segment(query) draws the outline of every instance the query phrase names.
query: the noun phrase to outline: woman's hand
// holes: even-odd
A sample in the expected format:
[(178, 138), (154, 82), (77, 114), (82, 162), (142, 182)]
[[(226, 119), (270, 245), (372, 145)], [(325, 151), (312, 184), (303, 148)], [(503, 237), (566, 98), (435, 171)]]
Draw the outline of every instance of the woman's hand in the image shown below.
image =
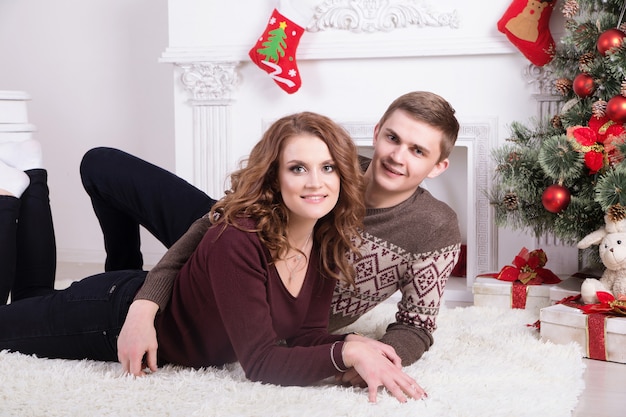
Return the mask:
[[(351, 333), (346, 337), (345, 341), (357, 341), (365, 343), (378, 350), (382, 355), (386, 357), (399, 368), (401, 368), (401, 360), (392, 347), (377, 340), (355, 333)], [(354, 368), (350, 368), (346, 373), (338, 373), (336, 376), (336, 381), (342, 385), (357, 386), (361, 388), (366, 388), (367, 384), (360, 375)]]
[[(426, 393), (413, 378), (402, 371), (400, 359), (391, 347), (375, 340), (363, 341), (356, 341), (349, 335), (343, 349), (343, 359), (346, 366), (353, 368), (368, 387), (368, 397), (370, 402), (376, 402), (378, 387), (384, 387), (399, 401), (403, 403), (409, 398), (418, 399), (427, 397)], [(350, 383), (358, 381), (353, 373), (347, 376)], [(364, 385), (356, 383), (352, 385)]]
[(123, 370), (136, 376), (142, 376), (146, 374), (143, 370), (146, 366), (154, 373), (157, 369), (157, 348), (158, 346), (154, 324), (154, 319), (158, 311), (158, 304), (148, 300), (135, 300), (130, 307), (117, 341), (118, 353), (118, 360), (122, 364)]
[(379, 351), (382, 355), (386, 357), (392, 362), (399, 368), (402, 368), (401, 359), (396, 353), (395, 350), (392, 346), (371, 338), (365, 336), (357, 333), (351, 333), (346, 336), (345, 341), (354, 341), (361, 342), (366, 344), (372, 348)]

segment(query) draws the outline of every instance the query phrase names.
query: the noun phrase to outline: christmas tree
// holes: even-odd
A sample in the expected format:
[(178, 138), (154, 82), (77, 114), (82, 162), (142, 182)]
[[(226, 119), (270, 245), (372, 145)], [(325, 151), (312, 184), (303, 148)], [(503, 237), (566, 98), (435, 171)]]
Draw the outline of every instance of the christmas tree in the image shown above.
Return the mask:
[(495, 218), (498, 225), (532, 232), (537, 236), (552, 235), (566, 244), (574, 244), (590, 233), (604, 226), (604, 215), (616, 220), (626, 217), (626, 133), (624, 126), (626, 119), (626, 26), (622, 21), (626, 4), (623, 0), (568, 0), (563, 3), (561, 11), (565, 18), (564, 34), (551, 53), (554, 58), (542, 68), (553, 76), (555, 93), (562, 97), (556, 113), (543, 120), (536, 120), (527, 125), (520, 122), (512, 122), (510, 139), (492, 152), (496, 165), (490, 199), (495, 209)]
[(269, 31), (269, 37), (267, 41), (262, 44), (263, 48), (257, 50), (258, 54), (265, 55), (265, 59), (277, 62), (279, 61), (279, 58), (285, 55), (285, 50), (286, 44), (285, 40), (287, 36), (285, 32), (286, 24), (285, 22), (281, 22), (277, 28), (273, 30)]

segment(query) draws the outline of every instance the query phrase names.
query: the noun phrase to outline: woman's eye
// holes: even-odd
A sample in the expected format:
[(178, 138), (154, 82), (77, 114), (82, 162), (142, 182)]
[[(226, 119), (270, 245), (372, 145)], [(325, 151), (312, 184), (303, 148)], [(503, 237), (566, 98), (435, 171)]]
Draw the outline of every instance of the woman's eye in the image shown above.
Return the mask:
[(326, 165), (323, 167), (323, 171), (327, 173), (330, 173), (335, 171), (335, 166), (333, 165)]
[(306, 169), (302, 166), (295, 166), (290, 169), (290, 170), (295, 173), (302, 173), (306, 172)]

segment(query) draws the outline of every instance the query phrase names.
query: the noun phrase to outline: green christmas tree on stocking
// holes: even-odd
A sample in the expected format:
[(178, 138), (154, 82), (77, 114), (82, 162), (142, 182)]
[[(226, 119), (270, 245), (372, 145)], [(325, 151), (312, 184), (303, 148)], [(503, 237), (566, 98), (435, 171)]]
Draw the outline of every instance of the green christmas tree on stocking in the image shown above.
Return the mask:
[(269, 74), (278, 86), (288, 93), (293, 95), (301, 86), (301, 80), (296, 60), (296, 52), (299, 41), (305, 29), (293, 22), (282, 15), (275, 9), (274, 9), (267, 26), (265, 30), (254, 46), (249, 52), (249, 56), (254, 63)]

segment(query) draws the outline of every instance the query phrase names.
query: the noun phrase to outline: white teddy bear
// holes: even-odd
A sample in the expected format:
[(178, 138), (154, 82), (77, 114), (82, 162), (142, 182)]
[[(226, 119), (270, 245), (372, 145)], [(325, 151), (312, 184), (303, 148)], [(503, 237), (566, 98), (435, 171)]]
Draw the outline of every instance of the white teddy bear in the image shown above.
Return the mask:
[(616, 298), (620, 295), (626, 294), (626, 219), (615, 222), (607, 215), (605, 218), (605, 227), (589, 234), (580, 241), (577, 246), (581, 250), (595, 244), (599, 244), (599, 252), (600, 258), (606, 268), (600, 279), (588, 278), (583, 281), (581, 288), (581, 299), (586, 304), (592, 304), (599, 303), (595, 292), (600, 291), (605, 291), (613, 294)]

